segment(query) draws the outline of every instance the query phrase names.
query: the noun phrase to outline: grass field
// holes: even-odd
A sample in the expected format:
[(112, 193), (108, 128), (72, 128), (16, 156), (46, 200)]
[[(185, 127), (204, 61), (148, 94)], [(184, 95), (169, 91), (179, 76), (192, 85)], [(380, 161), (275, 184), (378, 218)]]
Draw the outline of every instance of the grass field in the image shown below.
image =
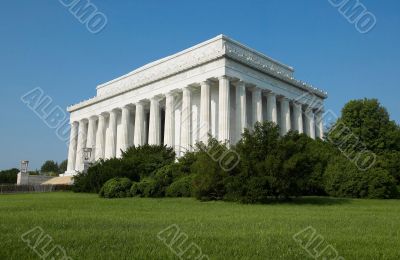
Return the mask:
[(101, 199), (91, 194), (57, 193), (43, 193), (39, 194), (0, 195), (0, 259), (40, 259), (33, 250), (21, 239), (21, 235), (38, 226), (53, 238), (53, 243), (62, 246), (72, 259), (180, 259), (156, 236), (159, 232), (173, 224), (179, 225), (180, 231), (188, 235), (188, 241), (197, 244), (210, 259), (313, 259), (293, 238), (293, 235), (311, 225), (324, 239), (326, 244), (332, 245), (344, 259), (400, 259), (400, 201), (352, 200), (321, 198), (303, 198), (290, 203), (263, 205), (244, 205), (232, 203), (216, 202), (201, 203), (193, 199), (144, 199), (134, 198), (111, 200)]

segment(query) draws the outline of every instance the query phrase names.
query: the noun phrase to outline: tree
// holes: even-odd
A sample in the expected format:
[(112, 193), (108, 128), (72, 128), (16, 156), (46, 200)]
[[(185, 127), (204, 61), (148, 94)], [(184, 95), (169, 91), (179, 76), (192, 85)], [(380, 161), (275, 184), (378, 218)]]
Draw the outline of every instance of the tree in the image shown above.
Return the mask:
[(42, 166), (41, 169), (41, 173), (57, 173), (59, 172), (59, 168), (57, 163), (51, 160), (47, 160)]
[(69, 161), (66, 160), (62, 161), (59, 165), (59, 173), (62, 174), (66, 172), (67, 170), (67, 166), (68, 162)]
[(353, 100), (347, 103), (342, 110), (342, 115), (333, 126), (328, 134), (328, 139), (336, 145), (339, 146), (344, 146), (343, 149), (350, 153), (355, 149), (362, 150), (366, 149), (379, 154), (386, 151), (400, 151), (400, 127), (393, 121), (391, 121), (387, 110), (379, 103), (377, 99), (363, 99), (361, 100)]
[(15, 168), (7, 170), (1, 171), (0, 172), (0, 184), (16, 184), (17, 182), (17, 175), (19, 172), (19, 170)]

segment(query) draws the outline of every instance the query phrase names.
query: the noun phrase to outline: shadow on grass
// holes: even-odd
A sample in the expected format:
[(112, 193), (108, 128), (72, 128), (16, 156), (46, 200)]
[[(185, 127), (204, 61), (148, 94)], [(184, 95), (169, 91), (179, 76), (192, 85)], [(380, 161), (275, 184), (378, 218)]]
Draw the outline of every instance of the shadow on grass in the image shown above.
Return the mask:
[(350, 199), (343, 198), (325, 197), (300, 197), (296, 198), (292, 198), (283, 200), (272, 200), (265, 203), (263, 204), (271, 204), (269, 205), (278, 204), (283, 204), (302, 205), (319, 205), (323, 206), (332, 205), (344, 204), (348, 203), (352, 200)]

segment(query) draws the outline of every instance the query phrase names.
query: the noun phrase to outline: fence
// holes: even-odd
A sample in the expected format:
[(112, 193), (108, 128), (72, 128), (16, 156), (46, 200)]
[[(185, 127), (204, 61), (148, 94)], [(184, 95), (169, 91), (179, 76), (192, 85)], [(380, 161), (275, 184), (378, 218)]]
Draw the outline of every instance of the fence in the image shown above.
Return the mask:
[(72, 189), (72, 185), (26, 185), (6, 184), (0, 184), (0, 194), (6, 194), (23, 193), (44, 192), (45, 192), (68, 191)]

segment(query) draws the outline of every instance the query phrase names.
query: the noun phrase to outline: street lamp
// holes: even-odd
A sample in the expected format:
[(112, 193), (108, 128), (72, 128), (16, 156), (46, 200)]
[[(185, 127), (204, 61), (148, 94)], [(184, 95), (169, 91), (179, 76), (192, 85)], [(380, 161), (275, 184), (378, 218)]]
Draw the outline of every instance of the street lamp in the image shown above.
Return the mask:
[(89, 166), (90, 168), (91, 160), (92, 148), (84, 148), (83, 151), (83, 155), (84, 169), (84, 173), (87, 173)]

